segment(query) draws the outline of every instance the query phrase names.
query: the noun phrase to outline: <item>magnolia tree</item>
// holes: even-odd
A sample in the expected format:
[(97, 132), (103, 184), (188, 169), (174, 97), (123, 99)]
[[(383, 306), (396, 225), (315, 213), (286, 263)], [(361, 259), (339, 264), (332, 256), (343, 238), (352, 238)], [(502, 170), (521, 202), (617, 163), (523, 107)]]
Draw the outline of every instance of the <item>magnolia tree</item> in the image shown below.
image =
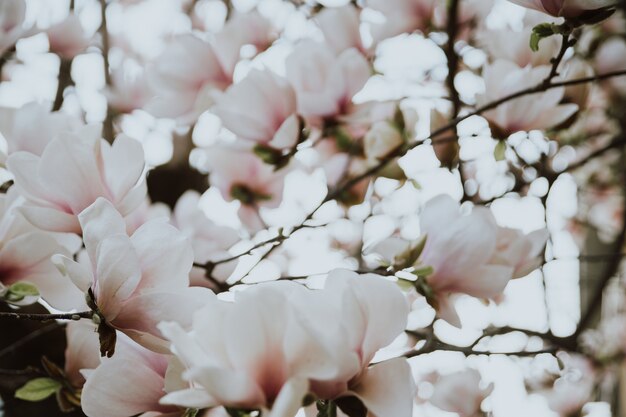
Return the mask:
[(362, 417), (559, 415), (565, 417), (626, 413), (623, 380), (626, 332), (620, 264), (626, 237), (625, 183), (626, 131), (626, 5), (616, 0), (458, 0), (258, 1), (186, 0), (4, 0), (0, 2), (0, 119), (2, 176), (0, 222), (0, 388), (5, 416), (64, 415), (97, 417), (164, 416)]

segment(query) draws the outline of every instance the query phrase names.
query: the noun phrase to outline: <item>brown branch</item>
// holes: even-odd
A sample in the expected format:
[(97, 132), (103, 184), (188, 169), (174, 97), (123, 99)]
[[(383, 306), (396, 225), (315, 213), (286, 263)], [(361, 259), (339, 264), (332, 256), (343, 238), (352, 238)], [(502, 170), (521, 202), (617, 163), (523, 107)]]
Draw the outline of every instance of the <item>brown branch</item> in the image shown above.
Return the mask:
[(57, 111), (61, 109), (64, 99), (64, 91), (68, 86), (72, 85), (71, 70), (72, 60), (65, 59), (60, 56), (60, 61), (58, 77), (58, 84), (52, 111)]
[(408, 151), (422, 144), (430, 138), (434, 147), (439, 143), (445, 143), (450, 141), (450, 138), (445, 138), (440, 141), (435, 138), (448, 131), (454, 128), (461, 122), (473, 116), (479, 115), (489, 110), (491, 110), (507, 102), (524, 96), (546, 91), (551, 89), (568, 86), (583, 84), (621, 76), (626, 76), (626, 70), (619, 70), (593, 76), (558, 82), (552, 82), (547, 86), (543, 84), (543, 80), (539, 85), (516, 92), (486, 104), (462, 116), (455, 118), (448, 124), (434, 131), (427, 137), (423, 141), (415, 142), (407, 146), (403, 144), (392, 151), (376, 165), (368, 169), (361, 174), (350, 179), (337, 189), (330, 194), (337, 197), (344, 189), (348, 189), (362, 180), (380, 171), (388, 164), (395, 159), (405, 155)]
[[(622, 227), (615, 243), (618, 248), (619, 252), (609, 258), (605, 273), (597, 284), (587, 310), (582, 316), (573, 337), (579, 336), (585, 329), (589, 327), (599, 308), (601, 307), (604, 290), (606, 286), (619, 270), (622, 259), (621, 249), (626, 241), (626, 202), (622, 208)], [(624, 184), (623, 193), (626, 198), (626, 175), (622, 173), (623, 177), (622, 180)]]
[(524, 357), (533, 356), (546, 353), (551, 354), (556, 353), (557, 349), (553, 347), (534, 351), (521, 351), (503, 352), (481, 351), (477, 351), (470, 347), (461, 347), (449, 344), (436, 339), (432, 339), (427, 341), (423, 347), (419, 349), (413, 350), (404, 354), (403, 357), (410, 358), (438, 351), (446, 351), (463, 353), (465, 356), (476, 355), (500, 355)]
[[(106, 11), (107, 5), (105, 0), (100, 0), (101, 18), (101, 24), (99, 30), (102, 40), (102, 46), (103, 68), (106, 88), (110, 88), (112, 84), (110, 72), (109, 56), (110, 46), (110, 42), (107, 24)], [(114, 114), (107, 101), (106, 115), (103, 124), (103, 137), (110, 143), (112, 143), (114, 139), (114, 131), (113, 120)]]
[(49, 314), (30, 313), (8, 312), (0, 312), (0, 318), (5, 318), (21, 320), (46, 321), (53, 320), (79, 320), (83, 318), (90, 318), (94, 315), (92, 311), (85, 311), (81, 312), (73, 313)]

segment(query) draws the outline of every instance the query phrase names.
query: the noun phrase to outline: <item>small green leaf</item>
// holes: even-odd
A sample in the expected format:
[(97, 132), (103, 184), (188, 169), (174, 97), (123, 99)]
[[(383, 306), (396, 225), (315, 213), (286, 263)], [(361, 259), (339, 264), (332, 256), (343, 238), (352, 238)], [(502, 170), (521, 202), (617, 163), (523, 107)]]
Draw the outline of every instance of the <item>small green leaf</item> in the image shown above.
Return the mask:
[(413, 281), (399, 278), (397, 282), (397, 284), (401, 289), (405, 291), (409, 291), (415, 288), (415, 282)]
[(272, 165), (276, 165), (280, 163), (283, 158), (282, 152), (279, 150), (268, 146), (260, 145), (256, 145), (253, 149), (254, 154), (260, 158), (264, 163)]
[(184, 413), (182, 417), (196, 417), (197, 415), (199, 410), (195, 408), (187, 408)]
[(530, 39), (530, 47), (534, 52), (538, 51), (539, 47), (539, 42), (543, 39), (551, 36), (561, 31), (556, 25), (548, 23), (544, 23), (537, 25), (533, 28)]
[(496, 145), (494, 149), (494, 157), (496, 161), (501, 161), (505, 159), (505, 154), (507, 147), (506, 142), (501, 140)]
[(417, 276), (424, 277), (431, 275), (434, 271), (433, 267), (431, 266), (422, 266), (420, 267), (416, 267), (416, 268), (413, 272), (413, 274)]
[(27, 401), (35, 402), (43, 400), (56, 393), (62, 386), (60, 382), (50, 378), (43, 377), (41, 378), (37, 378), (30, 381), (20, 388), (15, 393), (15, 397)]
[(8, 292), (6, 296), (10, 301), (19, 301), (26, 297), (30, 296), (34, 297), (38, 297), (40, 293), (39, 292), (36, 286), (27, 282), (18, 282), (13, 284), (8, 288)]

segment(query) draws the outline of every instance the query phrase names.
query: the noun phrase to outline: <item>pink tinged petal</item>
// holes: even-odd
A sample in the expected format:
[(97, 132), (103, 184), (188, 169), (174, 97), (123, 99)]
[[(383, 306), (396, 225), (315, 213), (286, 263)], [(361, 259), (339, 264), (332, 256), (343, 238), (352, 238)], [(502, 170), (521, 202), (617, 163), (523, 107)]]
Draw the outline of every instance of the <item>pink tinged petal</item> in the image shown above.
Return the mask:
[(296, 145), (300, 135), (300, 120), (296, 114), (293, 114), (284, 121), (276, 132), (273, 138), (269, 143), (270, 146), (279, 149), (285, 149), (290, 148)]
[(578, 110), (578, 105), (574, 104), (564, 104), (549, 108), (544, 110), (541, 115), (533, 124), (535, 129), (540, 129), (542, 130), (557, 126), (565, 121), (575, 114)]
[(460, 206), (458, 202), (448, 195), (444, 194), (435, 197), (427, 202), (420, 216), (420, 226), (422, 234), (430, 234), (441, 230), (447, 227), (460, 216)]
[(125, 235), (115, 235), (104, 239), (98, 246), (96, 253), (96, 302), (99, 308), (108, 320), (113, 320), (117, 315), (123, 304), (135, 290), (141, 279), (141, 270), (136, 252), (129, 237)]
[(81, 292), (86, 293), (93, 283), (93, 274), (89, 268), (63, 255), (54, 255), (51, 259), (54, 264), (63, 276), (68, 277), (77, 288), (81, 290)]
[(185, 332), (179, 323), (168, 321), (164, 321), (156, 325), (164, 337), (171, 342), (171, 352), (175, 354), (187, 367), (198, 366), (208, 362), (209, 359), (202, 348), (198, 344), (191, 335)]
[(107, 185), (113, 196), (116, 202), (127, 194), (140, 180), (144, 167), (144, 154), (142, 145), (137, 141), (123, 134), (117, 137), (112, 146), (103, 144), (103, 152), (104, 169)]
[(155, 220), (144, 224), (132, 235), (131, 240), (136, 250), (140, 260), (142, 273), (142, 279), (138, 289), (142, 291), (158, 288), (162, 290), (181, 288), (189, 285), (189, 273), (193, 264), (193, 249), (190, 242), (178, 229), (161, 221)]
[(54, 232), (61, 232), (80, 233), (81, 231), (80, 225), (76, 216), (65, 212), (59, 209), (51, 207), (41, 207), (32, 205), (25, 205), (17, 208), (17, 210), (34, 226), (43, 230)]
[(434, 273), (428, 277), (428, 282), (435, 291), (448, 292), (453, 292), (457, 291), (456, 287), (466, 280), (468, 275), (489, 261), (493, 255), (496, 243), (497, 227), (492, 213), (484, 207), (475, 207), (470, 215), (460, 217), (443, 229), (431, 233), (427, 238), (425, 247), (420, 258), (422, 264), (434, 267)]
[(149, 411), (166, 411), (167, 407), (159, 404), (159, 399), (164, 395), (163, 386), (163, 376), (157, 373), (143, 362), (112, 358), (104, 361), (94, 372), (90, 374), (83, 388), (81, 400), (83, 410), (89, 417), (126, 417)]
[(285, 383), (279, 394), (273, 404), (272, 408), (268, 414), (268, 417), (291, 417), (295, 416), (302, 405), (302, 401), (307, 393), (309, 388), (308, 380), (304, 378), (292, 378)]
[(462, 327), (461, 321), (455, 308), (455, 304), (456, 296), (452, 295), (444, 294), (437, 297), (437, 314), (439, 317), (455, 327), (460, 328)]
[[(163, 321), (175, 321), (185, 328), (190, 327), (194, 312), (206, 304), (208, 298), (214, 295), (209, 289), (198, 287), (192, 287), (166, 292), (151, 292), (131, 297), (125, 302), (112, 322), (114, 326), (127, 334), (137, 342), (149, 349), (161, 352), (167, 351), (168, 344), (164, 341), (158, 328), (158, 324)], [(146, 337), (142, 334), (150, 335), (154, 337)]]
[(26, 152), (15, 152), (9, 156), (6, 162), (7, 167), (15, 178), (15, 185), (25, 197), (29, 200), (39, 204), (48, 204), (48, 202), (55, 201), (60, 204), (59, 200), (52, 197), (51, 191), (47, 189), (40, 183), (38, 175), (38, 169), (41, 158), (30, 153)]
[(105, 196), (109, 195), (103, 183), (101, 172), (100, 147), (103, 140), (95, 137), (78, 136), (67, 133), (58, 137), (49, 143), (42, 155), (38, 169), (39, 178), (43, 186), (47, 187), (65, 203), (69, 206), (73, 213), (77, 214), (94, 202), (100, 196)]
[(98, 198), (94, 203), (80, 213), (78, 216), (83, 233), (83, 239), (88, 253), (92, 263), (96, 264), (96, 251), (98, 244), (106, 238), (112, 236), (126, 233), (126, 225), (121, 215), (115, 208), (111, 202), (103, 198)]
[(198, 409), (213, 407), (220, 405), (216, 400), (203, 389), (199, 388), (190, 388), (188, 389), (182, 390), (169, 393), (161, 398), (160, 403), (166, 405), (174, 405), (191, 408), (200, 408)]
[(211, 367), (191, 368), (188, 372), (189, 379), (201, 385), (205, 388), (209, 395), (215, 398), (216, 402), (221, 405), (246, 408), (249, 407), (260, 407), (265, 405), (265, 397), (259, 386), (245, 372), (241, 371)]
[(84, 320), (69, 322), (66, 328), (67, 342), (67, 347), (65, 353), (65, 365), (64, 370), (70, 381), (76, 387), (80, 387), (84, 382), (84, 378), (79, 371), (82, 369), (96, 369), (100, 363), (99, 342), (96, 333), (96, 327), (91, 321)]
[(509, 281), (512, 277), (514, 268), (510, 266), (496, 265), (484, 265), (477, 270), (471, 276), (467, 276), (459, 285), (458, 291), (479, 298), (493, 298), (501, 294)]
[(145, 178), (141, 177), (138, 183), (126, 194), (122, 200), (117, 202), (116, 205), (117, 208), (120, 213), (125, 216), (129, 215), (132, 211), (136, 209), (145, 201), (147, 194), (147, 184)]
[(413, 398), (415, 394), (415, 384), (412, 377), (410, 366), (405, 358), (395, 358), (369, 367), (359, 379), (357, 385), (351, 389), (351, 393), (360, 399), (368, 410), (370, 415), (377, 417), (411, 417), (413, 409)]

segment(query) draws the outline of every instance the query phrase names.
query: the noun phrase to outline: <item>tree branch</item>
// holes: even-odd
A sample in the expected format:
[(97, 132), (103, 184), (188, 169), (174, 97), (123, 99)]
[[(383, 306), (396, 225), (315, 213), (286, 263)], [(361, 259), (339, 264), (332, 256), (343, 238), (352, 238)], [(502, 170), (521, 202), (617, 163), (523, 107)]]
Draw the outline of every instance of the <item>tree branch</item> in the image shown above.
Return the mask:
[[(101, 18), (101, 24), (99, 30), (102, 40), (102, 45), (103, 67), (106, 88), (111, 87), (112, 83), (111, 81), (109, 60), (110, 42), (107, 24), (106, 11), (107, 5), (105, 0), (100, 0)], [(114, 139), (113, 112), (107, 101), (107, 106), (105, 119), (103, 123), (103, 137), (110, 143), (112, 143)]]
[(85, 311), (81, 312), (73, 313), (49, 314), (30, 313), (8, 312), (0, 312), (0, 318), (5, 318), (21, 320), (47, 321), (52, 320), (79, 320), (83, 318), (90, 318), (94, 315), (92, 311)]

